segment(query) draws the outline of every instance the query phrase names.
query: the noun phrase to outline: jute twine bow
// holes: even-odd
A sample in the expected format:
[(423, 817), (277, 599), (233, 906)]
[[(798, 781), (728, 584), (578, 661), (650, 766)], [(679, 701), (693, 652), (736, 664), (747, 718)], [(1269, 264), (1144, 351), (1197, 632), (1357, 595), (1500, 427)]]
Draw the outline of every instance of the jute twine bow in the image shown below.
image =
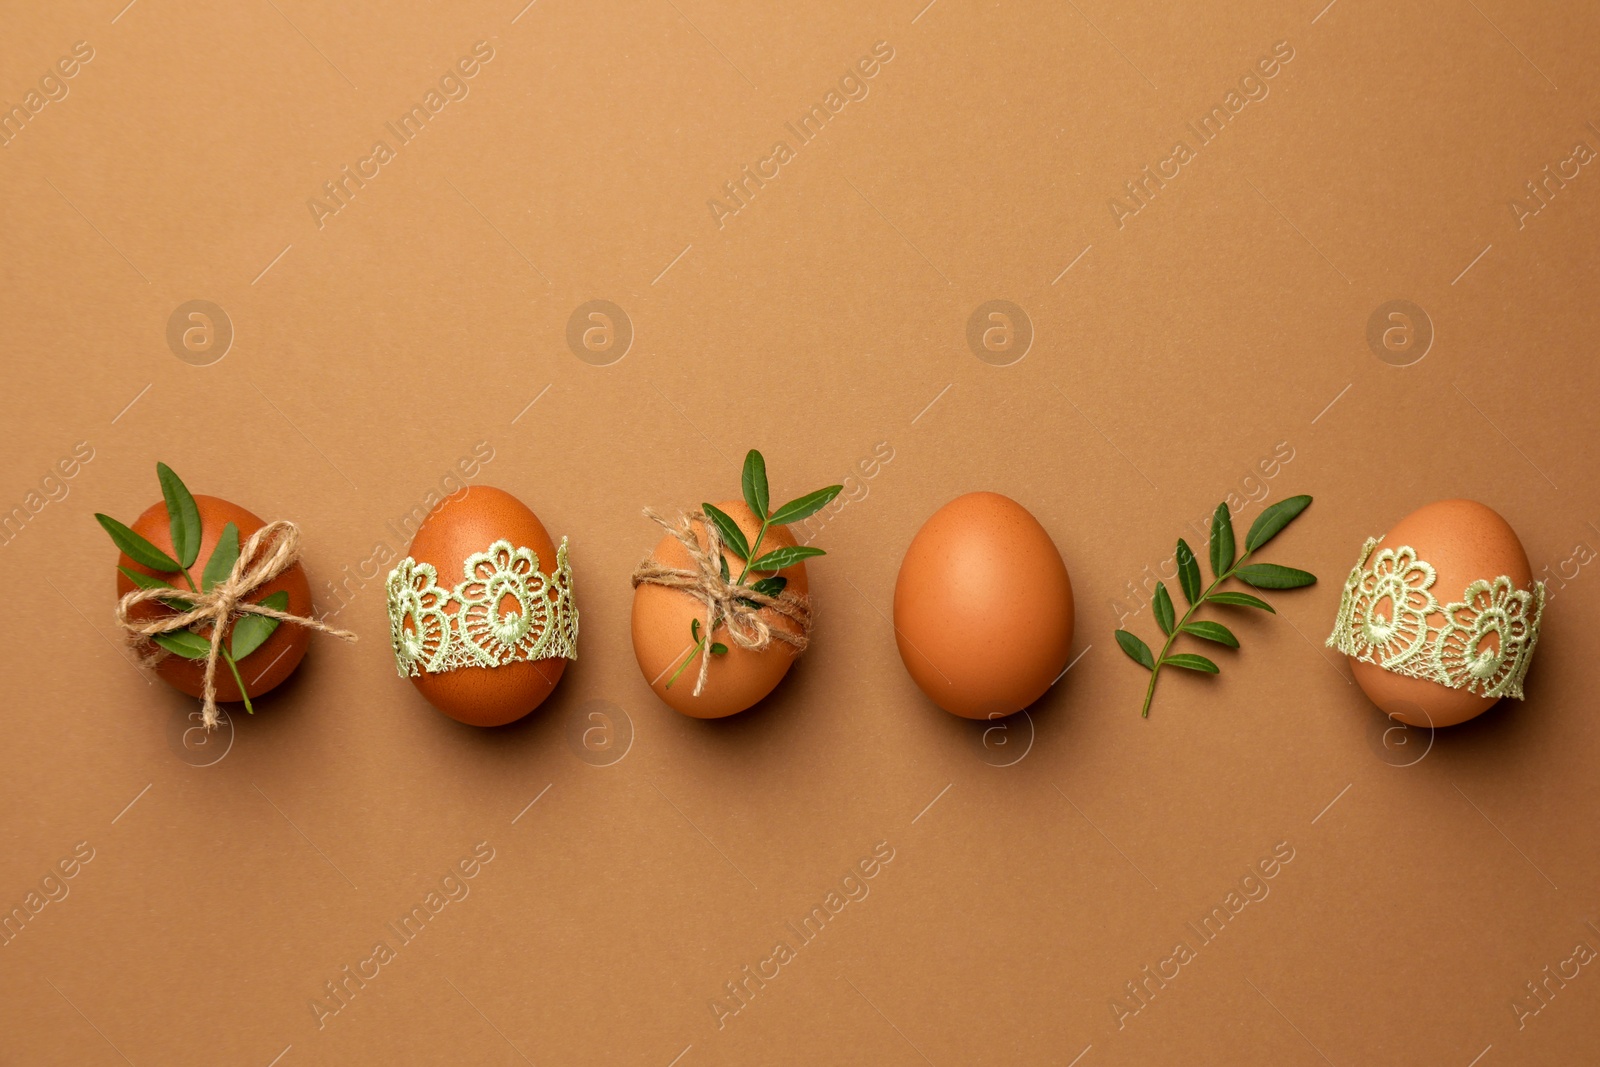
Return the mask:
[[(279, 520), (268, 524), (249, 537), (227, 577), (203, 592), (164, 587), (133, 590), (122, 597), (116, 609), (117, 622), (132, 641), (189, 629), (194, 623), (212, 622), (209, 650), (205, 662), (203, 705), (203, 724), (208, 731), (217, 724), (215, 673), (222, 650), (222, 639), (230, 621), (240, 615), (253, 614), (303, 626), (349, 641), (357, 640), (354, 633), (326, 625), (320, 621), (283, 612), (246, 600), (253, 592), (280, 576), (298, 561), (300, 530), (293, 522)], [(131, 612), (134, 605), (153, 600), (181, 600), (189, 603), (189, 609), (151, 619), (134, 619)], [(146, 665), (158, 662), (166, 653), (158, 645)], [(261, 553), (270, 542), (270, 552)]]
[[(683, 546), (693, 562), (693, 569), (673, 568), (646, 557), (631, 576), (634, 587), (647, 583), (685, 591), (704, 604), (707, 614), (706, 647), (703, 651), (693, 695), (700, 695), (706, 683), (711, 657), (709, 650), (711, 632), (723, 624), (735, 645), (746, 650), (761, 651), (777, 640), (787, 643), (797, 655), (808, 646), (812, 617), (807, 597), (785, 591), (774, 597), (758, 592), (749, 584), (739, 584), (735, 577), (722, 577), (723, 543), (718, 530), (699, 510), (682, 516), (674, 522), (647, 508), (643, 515), (660, 525)], [(799, 633), (771, 625), (759, 612), (764, 607), (798, 624)], [(702, 547), (694, 529), (697, 522), (704, 531), (706, 544)]]

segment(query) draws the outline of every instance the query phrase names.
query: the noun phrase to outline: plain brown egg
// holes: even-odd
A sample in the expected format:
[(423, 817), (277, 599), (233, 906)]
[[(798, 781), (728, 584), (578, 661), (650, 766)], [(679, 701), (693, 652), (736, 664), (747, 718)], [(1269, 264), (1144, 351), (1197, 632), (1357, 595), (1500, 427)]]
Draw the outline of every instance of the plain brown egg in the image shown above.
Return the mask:
[(901, 657), (917, 686), (942, 709), (971, 719), (988, 719), (1016, 713), (1040, 699), (1066, 666), (1074, 628), (1074, 601), (1068, 570), (1048, 533), (1026, 509), (1011, 499), (990, 491), (961, 495), (934, 513), (912, 540), (899, 570), (894, 599), (894, 632)]
[[(473, 486), (442, 501), (425, 519), (412, 540), (409, 555), (418, 563), (429, 563), (437, 569), (437, 583), (448, 590), (462, 581), (466, 557), (486, 550), (501, 538), (536, 552), (540, 571), (549, 576), (556, 567), (556, 547), (536, 514), (512, 494), (489, 486)], [(421, 672), (409, 680), (435, 708), (464, 723), (485, 727), (504, 725), (529, 714), (548, 697), (565, 672), (566, 658), (510, 662), (497, 667), (465, 667), (438, 673)]]
[[(639, 668), (657, 696), (676, 711), (695, 718), (722, 718), (747, 709), (768, 695), (786, 675), (795, 657), (789, 645), (777, 639), (757, 652), (737, 647), (721, 624), (711, 638), (728, 646), (728, 653), (712, 657), (706, 686), (698, 697), (693, 694), (700, 666), (698, 656), (668, 688), (666, 683), (692, 650), (691, 622), (698, 617), (703, 635), (706, 622), (704, 604), (685, 592), (644, 582), (635, 588), (632, 616), (632, 641)], [(669, 534), (658, 542), (651, 559), (670, 567), (692, 570), (694, 565), (683, 545)], [(715, 505), (734, 519), (751, 544), (761, 523), (745, 503), (736, 500)], [(776, 573), (788, 580), (786, 591), (805, 597), (809, 588), (804, 561)], [(785, 526), (769, 526), (759, 553), (798, 543)], [(770, 625), (797, 634), (800, 628), (790, 619), (764, 608), (760, 616)], [(737, 576), (745, 563), (724, 547), (731, 575)], [(702, 548), (707, 544), (702, 523), (695, 523), (696, 538)]]
[[(1411, 546), (1420, 560), (1433, 566), (1437, 577), (1431, 591), (1441, 606), (1461, 599), (1469, 583), (1508, 575), (1519, 590), (1532, 588), (1531, 568), (1524, 549), (1513, 528), (1493, 509), (1472, 500), (1454, 499), (1428, 504), (1402, 519), (1380, 540), (1379, 549)], [(1498, 701), (1431, 681), (1390, 672), (1378, 665), (1347, 656), (1360, 689), (1385, 713), (1409, 725), (1443, 727), (1464, 722), (1488, 710)], [(1442, 611), (1427, 617), (1430, 632), (1436, 632), (1444, 620)]]
[[(310, 629), (290, 623), (281, 623), (261, 646), (237, 663), (252, 701), (276, 687), (293, 673), (309, 647)], [(196, 561), (187, 571), (198, 588), (205, 568), (227, 522), (235, 523), (242, 547), (249, 537), (266, 524), (258, 516), (224, 499), (203, 495), (194, 495), (202, 526), (202, 540)], [(287, 612), (308, 618), (313, 608), (308, 580), (299, 562), (272, 581), (261, 586), (249, 599), (256, 602), (280, 590), (289, 593)], [(204, 691), (204, 662), (168, 654), (153, 668), (164, 681), (190, 696), (201, 698)], [(130, 527), (165, 553), (175, 557), (167, 508), (162, 501), (144, 511)], [(225, 661), (220, 659), (214, 677), (217, 701), (241, 701), (239, 687)], [(119, 565), (185, 589), (189, 587), (179, 574), (161, 574), (119, 553)], [(134, 619), (152, 619), (171, 613), (158, 602), (141, 602), (130, 613)], [(136, 588), (133, 582), (119, 571), (115, 579), (118, 599)], [(224, 636), (224, 643), (231, 641), (233, 622)]]

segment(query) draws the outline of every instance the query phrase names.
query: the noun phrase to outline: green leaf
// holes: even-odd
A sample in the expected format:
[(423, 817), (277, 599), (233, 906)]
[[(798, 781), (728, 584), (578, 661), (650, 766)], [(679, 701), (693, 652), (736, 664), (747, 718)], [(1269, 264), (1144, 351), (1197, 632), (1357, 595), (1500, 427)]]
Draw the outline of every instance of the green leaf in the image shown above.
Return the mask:
[(1235, 573), (1237, 577), (1253, 587), (1264, 589), (1287, 589), (1298, 588), (1314, 584), (1317, 580), (1314, 575), (1302, 570), (1273, 564), (1249, 564), (1239, 568)]
[(1164, 635), (1171, 635), (1175, 623), (1175, 611), (1170, 595), (1165, 588), (1164, 583), (1158, 582), (1153, 602), (1155, 617)]
[(766, 520), (768, 513), (769, 495), (766, 468), (764, 458), (758, 450), (752, 449), (747, 454), (742, 474), (742, 485), (743, 495), (746, 502), (759, 519)]
[(230, 521), (224, 527), (218, 541), (205, 567), (202, 578), (202, 591), (208, 591), (217, 583), (225, 580), (230, 576), (240, 552), (238, 527)]
[(771, 517), (770, 523), (780, 525), (803, 520), (820, 510), (832, 501), (842, 490), (842, 485), (833, 485), (793, 500), (780, 507)]
[[(253, 614), (241, 614), (234, 624), (231, 636), (231, 653), (235, 660), (242, 660), (261, 646), (280, 624), (280, 620)], [(259, 604), (280, 611), (288, 611), (289, 595), (286, 590), (279, 590), (259, 600)]]
[(1199, 620), (1185, 624), (1181, 628), (1182, 632), (1234, 648), (1239, 648), (1239, 641), (1229, 629), (1221, 624), (1209, 621)]
[(699, 640), (700, 621), (697, 616), (691, 619), (691, 636), (697, 643)]
[(1137, 663), (1149, 670), (1153, 670), (1155, 665), (1154, 657), (1150, 649), (1141, 638), (1129, 631), (1118, 629), (1115, 633), (1116, 640), (1124, 652)]
[[(787, 585), (788, 578), (775, 575), (749, 583), (749, 587), (752, 591), (766, 596), (775, 598), (779, 596)], [(747, 597), (739, 597), (740, 602), (756, 610), (760, 610), (764, 606), (755, 600)]]
[(713, 642), (710, 647), (710, 652), (714, 655), (724, 655), (728, 653), (728, 646), (720, 642)]
[(1273, 538), (1306, 508), (1313, 501), (1310, 495), (1300, 495), (1285, 499), (1265, 509), (1252, 525), (1246, 537), (1246, 549), (1253, 552)]
[(720, 578), (725, 582), (731, 582), (731, 576), (730, 569), (725, 555), (719, 557)]
[(143, 537), (118, 521), (97, 512), (95, 518), (111, 537), (118, 548), (131, 559), (152, 569), (165, 573), (179, 572), (184, 569), (178, 562)]
[(762, 556), (750, 565), (753, 571), (776, 571), (787, 567), (806, 559), (827, 554), (823, 549), (807, 546), (786, 546), (774, 550)]
[(1275, 614), (1275, 609), (1265, 601), (1250, 594), (1228, 591), (1213, 593), (1207, 601), (1228, 605), (1253, 607)]
[(747, 539), (735, 520), (724, 512), (708, 503), (702, 505), (703, 512), (715, 524), (723, 541), (742, 560), (748, 560), (750, 551)]
[(195, 500), (180, 478), (166, 464), (157, 462), (157, 471), (169, 517), (171, 535), (177, 560), (186, 569), (197, 559), (202, 537), (202, 525)]
[(1191, 670), (1214, 674), (1220, 673), (1220, 669), (1215, 663), (1203, 656), (1187, 653), (1180, 653), (1168, 657), (1163, 661), (1163, 665), (1169, 665)]
[[(142, 589), (161, 588), (177, 590), (168, 583), (152, 576), (118, 565), (118, 570)], [(168, 607), (180, 612), (188, 611), (193, 604), (178, 597), (161, 597), (160, 601)]]
[(751, 588), (756, 592), (766, 596), (776, 598), (782, 593), (786, 586), (788, 579), (782, 576), (774, 576), (764, 578), (752, 583)]
[(1185, 541), (1180, 538), (1177, 543), (1176, 557), (1179, 570), (1179, 581), (1187, 601), (1192, 605), (1196, 603), (1200, 596), (1202, 587), (1202, 578), (1195, 555)]
[(1209, 548), (1210, 563), (1214, 577), (1221, 578), (1234, 563), (1235, 555), (1235, 542), (1230, 510), (1224, 500), (1214, 511)]
[(209, 654), (210, 646), (209, 641), (205, 638), (186, 630), (163, 634), (153, 635), (152, 640), (161, 647), (174, 654), (187, 659), (205, 659)]

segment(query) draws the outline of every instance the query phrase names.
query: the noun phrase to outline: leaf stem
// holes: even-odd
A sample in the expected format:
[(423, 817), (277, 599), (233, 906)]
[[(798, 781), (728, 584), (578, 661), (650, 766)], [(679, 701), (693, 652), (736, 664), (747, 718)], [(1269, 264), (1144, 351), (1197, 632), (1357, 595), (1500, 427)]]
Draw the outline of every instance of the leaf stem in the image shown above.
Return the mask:
[(240, 691), (242, 699), (248, 713), (253, 715), (254, 711), (250, 698), (238, 669), (236, 660), (226, 649), (219, 646), (219, 652), (228, 664)]
[(763, 516), (760, 528), (751, 549), (749, 558), (745, 560), (745, 565), (740, 574), (736, 584), (743, 584), (745, 578), (749, 572), (752, 561), (759, 557), (759, 551), (765, 535), (768, 529), (770, 516)]
[(1248, 549), (1228, 569), (1225, 573), (1217, 577), (1188, 608), (1181, 618), (1176, 622), (1171, 633), (1167, 637), (1152, 669), (1140, 717), (1148, 718), (1159, 671), (1166, 664), (1168, 651), (1191, 617), (1201, 606), (1205, 604), (1212, 593), (1225, 581), (1232, 577), (1251, 555), (1254, 549)]
[(691, 663), (705, 645), (706, 638), (699, 638), (683, 662), (668, 680), (664, 688), (670, 689), (672, 685)]

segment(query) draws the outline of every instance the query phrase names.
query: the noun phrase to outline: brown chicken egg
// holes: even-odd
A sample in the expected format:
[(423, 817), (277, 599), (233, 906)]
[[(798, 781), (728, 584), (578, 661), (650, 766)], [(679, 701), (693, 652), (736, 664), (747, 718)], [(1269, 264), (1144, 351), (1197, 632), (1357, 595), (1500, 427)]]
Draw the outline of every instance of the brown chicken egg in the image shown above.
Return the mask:
[[(474, 608), (457, 599), (440, 603), (451, 628), (450, 639), (458, 641), (468, 618), (485, 633), (496, 626), (513, 635), (519, 627), (555, 626), (554, 599), (530, 587), (553, 588), (557, 564), (557, 548), (535, 513), (510, 493), (489, 486), (472, 486), (445, 499), (426, 517), (409, 546), (411, 560), (434, 567), (437, 586), (446, 589), (490, 575), (501, 574), (472, 588), (494, 598)], [(421, 670), (409, 679), (434, 708), (463, 723), (485, 727), (504, 725), (529, 714), (549, 696), (564, 673), (568, 660), (560, 658), (519, 659), (494, 666), (467, 665), (439, 671)], [(524, 563), (525, 574), (516, 574), (517, 558), (505, 553), (468, 574), (467, 561), (502, 541), (534, 553), (540, 578)], [(429, 649), (436, 638), (424, 632), (441, 621), (436, 615), (419, 623), (422, 611), (404, 615), (401, 641), (413, 636)], [(391, 575), (391, 599), (395, 596)]]
[[(264, 643), (236, 664), (252, 700), (278, 686), (294, 672), (308, 649), (311, 631), (302, 625), (278, 625)], [(203, 532), (196, 562), (188, 569), (189, 578), (199, 587), (206, 567), (227, 523), (235, 523), (241, 546), (266, 523), (242, 507), (221, 498), (198, 494), (194, 496)], [(279, 591), (288, 592), (287, 612), (305, 618), (313, 613), (308, 578), (298, 562), (248, 596), (255, 603)], [(203, 697), (205, 661), (167, 654), (153, 668), (164, 681), (192, 697)], [(170, 556), (176, 557), (167, 506), (161, 501), (143, 512), (130, 528)], [(230, 702), (243, 699), (236, 679), (224, 663), (214, 675), (216, 700)], [(159, 573), (123, 554), (118, 561), (121, 566), (185, 589), (188, 584), (177, 574)], [(129, 614), (136, 620), (152, 619), (172, 613), (158, 602), (148, 601), (135, 605)], [(115, 583), (119, 599), (137, 587), (120, 570)], [(228, 648), (235, 619), (224, 636), (224, 648)]]
[[(727, 636), (726, 627), (720, 624), (709, 640), (725, 645), (728, 652), (711, 657), (706, 686), (698, 696), (693, 693), (701, 664), (697, 656), (674, 680), (674, 675), (694, 650), (691, 625), (697, 618), (704, 632), (706, 606), (687, 592), (650, 583), (636, 585), (632, 614), (632, 640), (637, 661), (647, 683), (661, 700), (680, 713), (697, 718), (721, 718), (743, 711), (766, 697), (788, 673), (796, 655), (788, 644), (775, 640), (759, 652), (741, 648)], [(666, 566), (690, 570), (694, 565), (683, 544), (669, 534), (654, 548), (651, 559)], [(735, 520), (748, 541), (754, 541), (761, 522), (743, 501), (730, 501), (715, 505)], [(803, 597), (809, 592), (806, 570), (803, 560), (775, 573), (788, 581), (784, 590)], [(787, 526), (769, 526), (759, 552), (798, 544)], [(799, 634), (798, 624), (768, 608), (758, 613), (771, 627)], [(733, 576), (737, 577), (745, 563), (724, 546), (724, 555)], [(706, 545), (703, 523), (693, 524), (701, 548)]]
[(956, 498), (933, 514), (910, 543), (899, 571), (894, 598), (894, 628), (901, 659), (919, 688), (942, 709), (967, 718), (988, 719), (1013, 714), (1040, 699), (1067, 664), (1074, 626), (1074, 600), (1068, 571), (1050, 536), (1032, 515), (1017, 502), (994, 492), (976, 492)]
[[(1518, 687), (1534, 640), (1539, 603), (1526, 553), (1514, 530), (1497, 512), (1473, 500), (1453, 499), (1428, 504), (1400, 520), (1377, 544), (1347, 586), (1335, 639), (1347, 654), (1358, 685), (1374, 704), (1393, 718), (1413, 726), (1449, 727), (1475, 717), (1499, 702), (1495, 689), (1513, 675)], [(1442, 684), (1440, 674), (1465, 686)], [(1469, 585), (1485, 582), (1469, 598)]]

